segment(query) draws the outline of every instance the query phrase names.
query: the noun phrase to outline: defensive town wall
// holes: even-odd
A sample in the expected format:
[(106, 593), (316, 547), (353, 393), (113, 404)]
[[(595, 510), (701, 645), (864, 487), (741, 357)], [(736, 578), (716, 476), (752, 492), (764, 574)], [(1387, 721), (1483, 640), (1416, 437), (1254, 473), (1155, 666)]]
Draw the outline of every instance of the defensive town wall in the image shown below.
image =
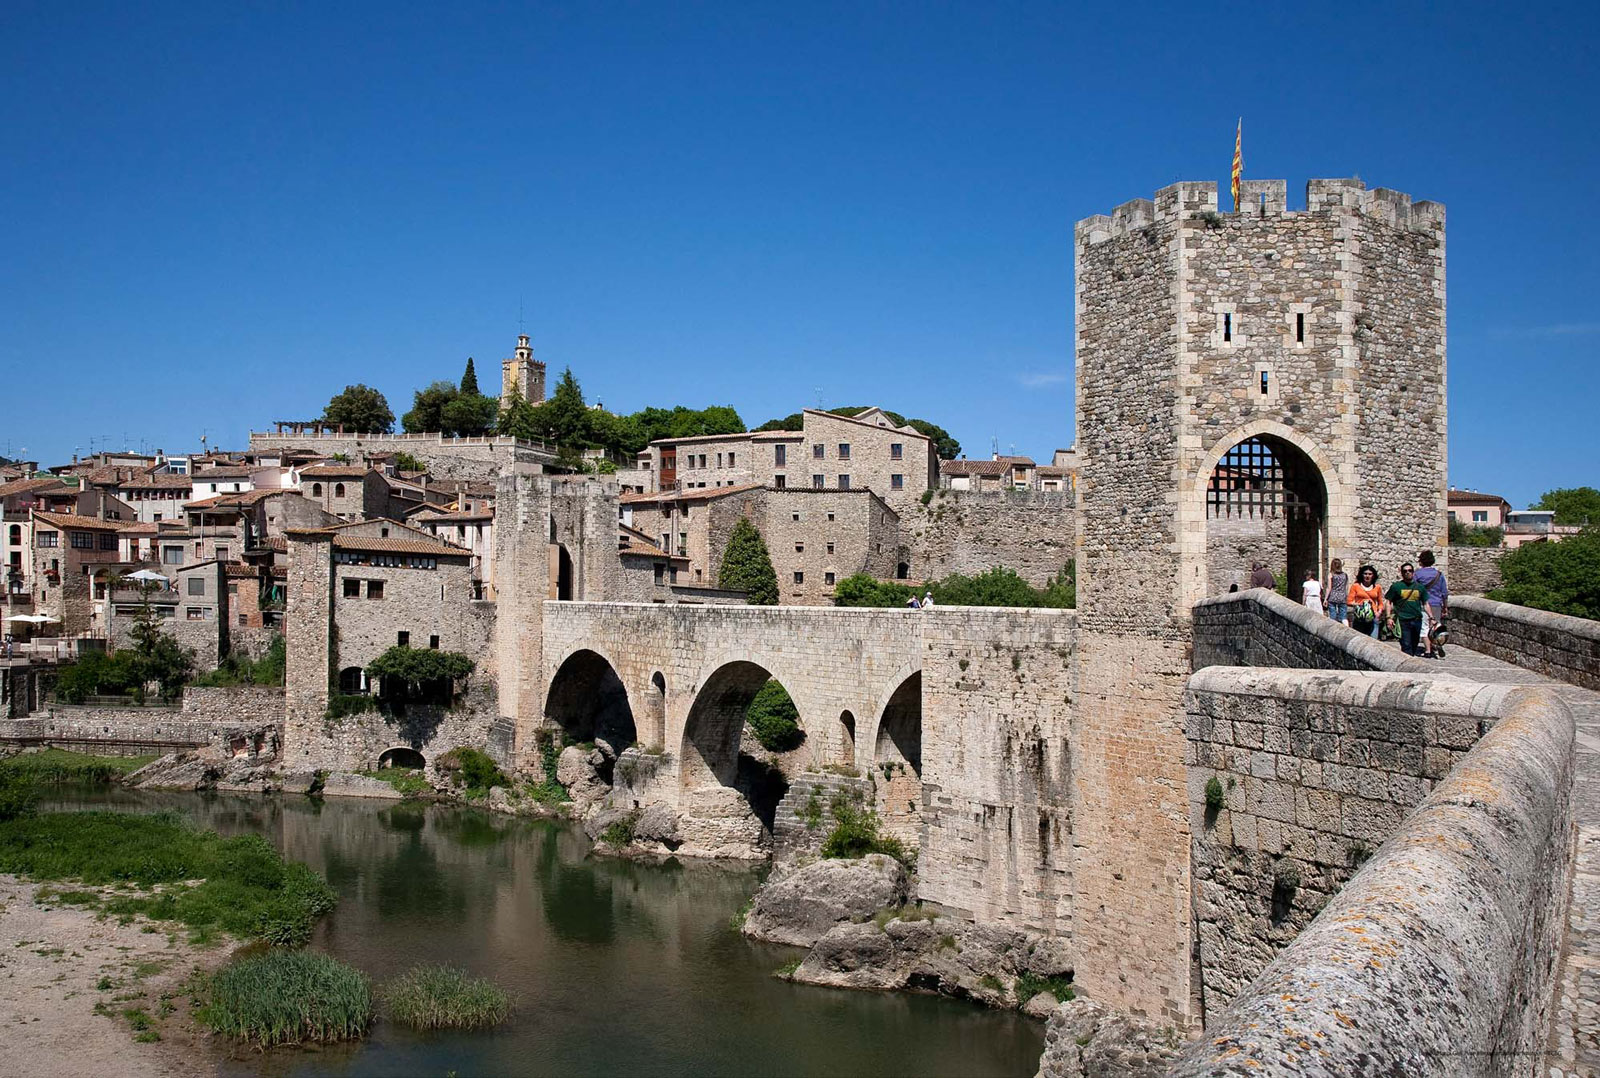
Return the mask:
[(273, 450), (304, 450), (328, 457), (342, 455), (356, 461), (368, 454), (408, 453), (424, 464), (433, 479), (494, 482), (501, 472), (516, 464), (542, 465), (554, 460), (554, 451), (543, 445), (506, 436), (450, 437), (438, 433), (418, 434), (367, 434), (250, 432), (249, 447), (254, 452)]
[(1033, 587), (1041, 587), (1060, 573), (1075, 555), (1074, 496), (1069, 492), (1023, 491), (972, 492), (941, 489), (929, 492), (927, 502), (912, 501), (903, 508), (900, 529), (909, 552), (909, 574), (913, 580), (930, 580), (956, 573), (972, 575), (1001, 565), (1015, 570)]
[(184, 690), (181, 705), (173, 707), (123, 707), (50, 704), (31, 716), (0, 721), (0, 743), (24, 747), (53, 747), (104, 755), (135, 755), (172, 752), (212, 745), (239, 747), (241, 741), (257, 752), (261, 732), (271, 730), (273, 742), (283, 718), (284, 690), (270, 687), (188, 687)]
[(1448, 551), (1448, 582), (1453, 596), (1468, 595), (1482, 595), (1500, 586), (1502, 582), (1501, 563), (1510, 550), (1502, 547), (1479, 547), (1451, 546)]

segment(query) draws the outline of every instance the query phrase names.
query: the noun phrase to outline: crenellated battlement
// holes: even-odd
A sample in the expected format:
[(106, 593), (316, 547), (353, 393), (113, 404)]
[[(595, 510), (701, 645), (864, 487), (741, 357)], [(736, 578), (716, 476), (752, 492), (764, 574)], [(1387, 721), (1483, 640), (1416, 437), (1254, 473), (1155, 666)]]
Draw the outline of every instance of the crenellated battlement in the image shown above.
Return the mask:
[[(1445, 220), (1444, 205), (1431, 201), (1413, 201), (1407, 193), (1385, 188), (1367, 189), (1361, 179), (1310, 179), (1306, 187), (1306, 209), (1292, 211), (1287, 208), (1286, 181), (1279, 179), (1241, 179), (1240, 208), (1224, 215), (1225, 219), (1278, 217), (1353, 212), (1367, 216), (1400, 230), (1442, 233)], [(1081, 219), (1074, 228), (1077, 243), (1090, 246), (1124, 236), (1158, 222), (1171, 224), (1219, 214), (1218, 184), (1213, 181), (1183, 181), (1158, 190), (1153, 199), (1137, 198), (1117, 206), (1110, 215), (1100, 214)]]

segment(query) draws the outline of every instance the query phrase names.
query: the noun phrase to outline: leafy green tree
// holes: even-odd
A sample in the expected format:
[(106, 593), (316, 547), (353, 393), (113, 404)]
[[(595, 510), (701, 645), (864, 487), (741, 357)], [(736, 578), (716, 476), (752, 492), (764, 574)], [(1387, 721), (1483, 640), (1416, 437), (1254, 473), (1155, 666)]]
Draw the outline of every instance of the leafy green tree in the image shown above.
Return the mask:
[(1585, 486), (1576, 488), (1562, 488), (1545, 492), (1531, 508), (1539, 510), (1551, 510), (1555, 512), (1554, 522), (1559, 525), (1575, 525), (1579, 526), (1600, 525), (1600, 491), (1593, 487)]
[(749, 605), (776, 605), (778, 601), (777, 579), (766, 544), (753, 524), (746, 518), (740, 518), (731, 532), (718, 577), (718, 586), (725, 589), (745, 591)]
[(1059, 574), (1048, 582), (1042, 594), (1042, 606), (1063, 609), (1076, 607), (1076, 579), (1075, 560), (1070, 560)]
[(1578, 617), (1600, 620), (1600, 524), (1555, 542), (1527, 543), (1506, 555), (1500, 562), (1502, 586), (1489, 593), (1491, 599)]
[(1448, 541), (1451, 546), (1478, 547), (1497, 547), (1502, 544), (1504, 532), (1502, 528), (1478, 525), (1470, 525), (1453, 518), (1448, 522)]
[(395, 453), (394, 462), (396, 469), (405, 472), (424, 472), (428, 470), (426, 465), (418, 458), (404, 451)]
[(940, 605), (991, 606), (996, 607), (1034, 607), (1042, 605), (1042, 596), (1013, 570), (1005, 567), (996, 567), (971, 577), (954, 573), (939, 581), (933, 590), (935, 602)]
[(473, 358), (469, 357), (463, 374), (459, 384), (459, 391), (462, 396), (472, 397), (481, 395), (475, 371)]
[(461, 393), (444, 405), (441, 411), (441, 431), (447, 435), (462, 436), (476, 436), (486, 434), (496, 428), (499, 412), (499, 403), (496, 399), (476, 394)]
[(746, 719), (760, 744), (769, 751), (782, 752), (797, 748), (804, 740), (804, 732), (798, 723), (798, 711), (787, 691), (776, 679), (769, 679), (756, 694), (746, 711)]
[(459, 389), (453, 382), (437, 381), (414, 393), (413, 408), (401, 417), (402, 429), (407, 433), (434, 433), (444, 430), (443, 411), (446, 405), (458, 397), (460, 393)]
[(432, 649), (417, 649), (404, 644), (391, 647), (366, 666), (368, 676), (382, 678), (382, 696), (387, 700), (403, 704), (412, 700), (447, 702), (453, 695), (454, 682), (469, 675), (475, 667), (474, 661), (464, 654)]
[(893, 581), (879, 580), (865, 574), (857, 574), (839, 581), (835, 588), (834, 603), (840, 606), (884, 607), (904, 606), (909, 598), (931, 591), (936, 605), (958, 605), (1004, 607), (1075, 607), (1075, 564), (1071, 561), (1041, 589), (1034, 589), (1012, 569), (997, 567), (970, 577), (957, 573), (931, 582), (918, 589)]
[(879, 580), (865, 573), (850, 576), (839, 580), (835, 587), (834, 602), (836, 606), (861, 607), (889, 607), (904, 606), (915, 593), (909, 586), (896, 582)]
[(346, 430), (362, 433), (389, 433), (393, 428), (394, 416), (383, 394), (363, 383), (346, 386), (344, 391), (332, 397), (325, 408), (322, 422), (342, 425)]

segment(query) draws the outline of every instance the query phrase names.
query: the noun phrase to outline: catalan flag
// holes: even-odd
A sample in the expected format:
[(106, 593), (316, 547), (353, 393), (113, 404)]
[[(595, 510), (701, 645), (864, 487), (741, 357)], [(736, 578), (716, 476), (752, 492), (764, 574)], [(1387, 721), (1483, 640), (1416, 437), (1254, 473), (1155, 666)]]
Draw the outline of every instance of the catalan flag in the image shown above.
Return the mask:
[(1236, 132), (1236, 141), (1231, 170), (1231, 190), (1234, 209), (1236, 213), (1239, 208), (1240, 190), (1242, 171), (1242, 118), (1241, 116)]

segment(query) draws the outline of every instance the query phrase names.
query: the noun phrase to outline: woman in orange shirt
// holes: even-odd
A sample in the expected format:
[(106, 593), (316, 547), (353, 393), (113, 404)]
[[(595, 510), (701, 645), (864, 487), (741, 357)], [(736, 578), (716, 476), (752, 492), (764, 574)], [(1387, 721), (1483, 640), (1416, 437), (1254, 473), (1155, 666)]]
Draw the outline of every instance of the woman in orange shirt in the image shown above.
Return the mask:
[(1348, 616), (1351, 627), (1367, 633), (1377, 640), (1385, 606), (1382, 589), (1378, 582), (1378, 575), (1375, 567), (1369, 564), (1360, 568), (1348, 591)]

